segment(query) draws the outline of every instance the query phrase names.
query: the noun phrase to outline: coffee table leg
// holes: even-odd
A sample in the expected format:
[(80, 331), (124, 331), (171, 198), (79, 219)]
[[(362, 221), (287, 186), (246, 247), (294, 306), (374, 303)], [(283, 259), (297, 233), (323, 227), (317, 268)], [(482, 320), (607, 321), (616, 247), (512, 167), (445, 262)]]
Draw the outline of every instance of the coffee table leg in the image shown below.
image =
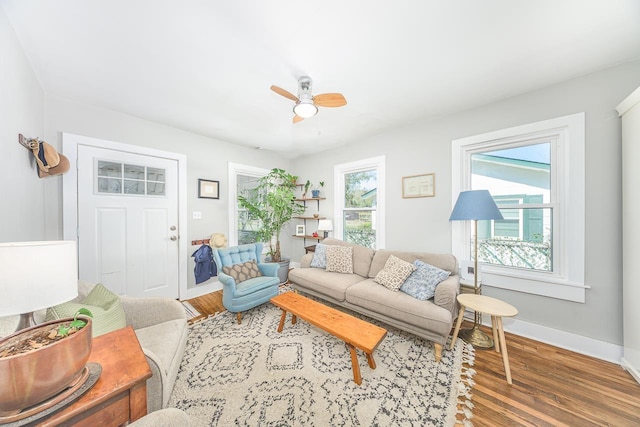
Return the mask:
[(287, 313), (283, 308), (277, 332), (282, 332), (286, 317), (286, 313)]
[(376, 364), (372, 354), (368, 353), (365, 353), (367, 358), (368, 363), (371, 369), (376, 369)]
[(346, 344), (350, 350), (354, 380), (356, 384), (361, 385), (362, 381), (361, 373), (360, 372), (359, 365), (355, 348), (354, 346), (350, 344)]
[(292, 314), (292, 324), (296, 324), (297, 322), (297, 316)]

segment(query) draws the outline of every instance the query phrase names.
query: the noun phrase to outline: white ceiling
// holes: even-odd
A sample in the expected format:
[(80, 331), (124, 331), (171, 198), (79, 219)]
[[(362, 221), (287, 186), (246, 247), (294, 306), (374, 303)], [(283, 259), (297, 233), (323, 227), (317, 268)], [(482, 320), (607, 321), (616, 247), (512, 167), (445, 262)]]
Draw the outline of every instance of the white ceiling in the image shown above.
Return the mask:
[[(130, 114), (221, 140), (278, 151), (290, 157), (324, 150), (417, 120), (449, 114), (493, 102), (640, 57), (640, 0), (373, 0), (170, 0), (0, 0), (32, 66), (46, 93)], [(313, 93), (341, 92), (349, 104), (340, 108), (322, 108), (317, 116), (292, 125), (293, 102), (270, 91), (272, 83), (296, 94), (297, 78), (308, 74), (314, 81)]]

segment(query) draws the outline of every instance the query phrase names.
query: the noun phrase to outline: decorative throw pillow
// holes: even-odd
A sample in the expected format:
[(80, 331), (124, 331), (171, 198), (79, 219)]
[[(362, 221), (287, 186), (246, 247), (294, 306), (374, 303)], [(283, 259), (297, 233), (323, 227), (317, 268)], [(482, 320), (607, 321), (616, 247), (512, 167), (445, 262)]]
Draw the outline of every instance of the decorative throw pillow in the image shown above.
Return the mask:
[(416, 268), (414, 265), (399, 258), (393, 255), (390, 255), (383, 269), (375, 276), (374, 281), (384, 286), (393, 291), (397, 291)]
[(253, 260), (241, 264), (237, 264), (230, 266), (223, 266), (223, 272), (228, 275), (235, 279), (236, 283), (238, 283), (257, 277), (262, 276), (258, 266), (255, 260)]
[(51, 307), (47, 309), (45, 321), (47, 321), (71, 317), (81, 308), (85, 308), (92, 312), (92, 336), (95, 337), (122, 328), (126, 326), (126, 319), (119, 295), (114, 293), (99, 283), (95, 285), (89, 294), (81, 302), (68, 302)]
[(315, 268), (319, 268), (326, 269), (326, 249), (328, 245), (317, 243), (316, 246), (313, 258), (309, 266)]
[(418, 259), (416, 259), (413, 264), (415, 265), (416, 269), (407, 279), (400, 288), (400, 290), (419, 300), (424, 301), (434, 297), (436, 288), (439, 283), (450, 276), (450, 272), (438, 268), (429, 264), (425, 263)]
[(349, 246), (330, 245), (326, 247), (326, 271), (350, 274), (353, 273), (353, 248)]

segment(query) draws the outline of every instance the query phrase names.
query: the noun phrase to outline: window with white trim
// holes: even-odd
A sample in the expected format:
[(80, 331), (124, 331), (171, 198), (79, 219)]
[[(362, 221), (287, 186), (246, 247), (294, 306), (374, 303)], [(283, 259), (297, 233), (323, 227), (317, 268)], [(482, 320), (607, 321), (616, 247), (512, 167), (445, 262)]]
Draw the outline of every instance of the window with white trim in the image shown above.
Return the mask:
[(385, 166), (385, 156), (377, 157), (334, 166), (335, 198), (334, 233), (335, 237), (349, 242), (377, 249), (384, 248), (385, 240), (384, 234)]
[[(460, 191), (487, 189), (503, 214), (504, 220), (478, 221), (478, 257), (483, 285), (515, 290), (580, 302), (585, 301), (584, 270), (584, 113), (580, 113), (475, 136), (454, 140), (452, 147), (452, 207)], [(473, 256), (473, 237), (470, 222), (454, 221), (452, 225), (452, 246), (454, 254), (461, 260), (470, 260)]]
[(268, 174), (269, 170), (261, 168), (229, 162), (229, 195), (230, 199), (229, 206), (229, 246), (235, 246), (240, 244), (255, 243), (255, 233), (261, 226), (258, 220), (249, 218), (247, 211), (239, 207), (238, 200), (238, 195), (244, 194), (251, 189), (258, 185), (258, 179)]

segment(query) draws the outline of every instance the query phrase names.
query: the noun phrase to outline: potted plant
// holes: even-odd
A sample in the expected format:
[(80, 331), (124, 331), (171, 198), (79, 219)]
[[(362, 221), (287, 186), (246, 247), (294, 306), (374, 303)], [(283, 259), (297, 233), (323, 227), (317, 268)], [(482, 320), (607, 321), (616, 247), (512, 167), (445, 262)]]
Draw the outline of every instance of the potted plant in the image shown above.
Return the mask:
[(319, 198), (320, 192), (320, 188), (323, 188), (324, 186), (324, 181), (320, 181), (318, 186), (314, 186), (314, 187), (312, 190), (312, 198)]
[(282, 169), (274, 168), (265, 176), (260, 178), (256, 187), (244, 195), (238, 196), (238, 201), (241, 208), (246, 209), (250, 218), (259, 220), (260, 226), (256, 232), (256, 240), (269, 243), (269, 257), (271, 262), (279, 262), (281, 274), (279, 274), (281, 282), (285, 282), (288, 272), (289, 260), (282, 260), (280, 245), (280, 235), (284, 227), (294, 216), (302, 214), (305, 210), (304, 206), (295, 202), (295, 190), (296, 186), (291, 179), (292, 175)]
[[(6, 417), (17, 414), (23, 410), (50, 399), (81, 379), (91, 351), (92, 335), (91, 312), (83, 308), (78, 311), (73, 318), (58, 319), (21, 330), (0, 340), (0, 384), (13, 386), (0, 387), (0, 416)], [(83, 318), (79, 315), (90, 316)]]
[(308, 179), (304, 185), (303, 198), (306, 198), (308, 191), (311, 186), (311, 183)]

